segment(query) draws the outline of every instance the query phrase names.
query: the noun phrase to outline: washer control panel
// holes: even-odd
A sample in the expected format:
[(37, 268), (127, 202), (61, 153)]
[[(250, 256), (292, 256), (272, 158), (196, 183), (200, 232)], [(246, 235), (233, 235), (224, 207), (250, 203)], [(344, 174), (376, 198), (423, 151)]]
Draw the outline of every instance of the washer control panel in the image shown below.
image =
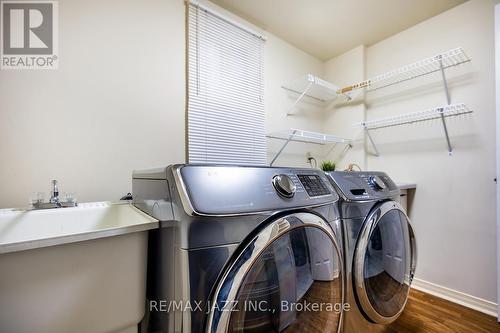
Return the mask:
[(399, 190), (397, 186), (388, 175), (383, 172), (330, 172), (326, 174), (332, 182), (340, 191), (346, 199), (355, 201), (378, 200), (390, 198), (399, 195)]
[(243, 214), (255, 212), (272, 212), (290, 208), (311, 207), (329, 204), (338, 201), (339, 197), (332, 184), (323, 172), (315, 169), (297, 168), (280, 168), (241, 166), (180, 165), (173, 168), (174, 183), (179, 184), (181, 197), (190, 205), (194, 213), (209, 215)]
[(318, 175), (304, 175), (298, 174), (297, 176), (305, 190), (310, 197), (315, 197), (327, 195), (331, 193), (327, 188), (321, 179)]

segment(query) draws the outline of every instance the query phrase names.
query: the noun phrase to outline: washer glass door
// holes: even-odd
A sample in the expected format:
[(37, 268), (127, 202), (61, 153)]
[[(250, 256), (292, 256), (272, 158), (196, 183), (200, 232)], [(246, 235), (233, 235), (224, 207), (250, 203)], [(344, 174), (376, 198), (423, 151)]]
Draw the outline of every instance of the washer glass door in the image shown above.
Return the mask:
[(208, 321), (207, 332), (339, 332), (343, 306), (343, 270), (341, 257), (336, 236), (328, 223), (318, 216), (307, 213), (299, 213), (283, 217), (269, 224), (247, 244), (225, 274), (217, 288)]
[(359, 236), (354, 257), (353, 275), (355, 288), (362, 310), (373, 322), (384, 324), (392, 322), (401, 314), (407, 301), (410, 287), (415, 269), (416, 255), (415, 238), (408, 218), (397, 202), (385, 202), (374, 209), (367, 219)]

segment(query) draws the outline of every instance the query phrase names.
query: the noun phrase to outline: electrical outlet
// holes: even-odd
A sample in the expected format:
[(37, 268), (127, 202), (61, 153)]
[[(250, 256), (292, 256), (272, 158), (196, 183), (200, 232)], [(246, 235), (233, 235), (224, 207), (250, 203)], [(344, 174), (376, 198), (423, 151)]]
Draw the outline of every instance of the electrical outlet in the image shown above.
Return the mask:
[(307, 152), (306, 155), (306, 162), (309, 163), (310, 163), (312, 158), (313, 158), (311, 152)]

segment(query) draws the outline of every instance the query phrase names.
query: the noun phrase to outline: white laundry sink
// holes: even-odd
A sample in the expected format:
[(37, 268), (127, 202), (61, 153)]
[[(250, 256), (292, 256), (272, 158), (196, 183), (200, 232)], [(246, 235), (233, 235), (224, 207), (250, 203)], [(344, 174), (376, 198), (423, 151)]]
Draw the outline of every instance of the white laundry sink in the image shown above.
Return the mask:
[(137, 332), (137, 326), (144, 314), (145, 300), (147, 246), (147, 230), (158, 227), (158, 221), (141, 212), (129, 204), (91, 203), (72, 208), (65, 208), (35, 211), (9, 210), (0, 210), (0, 332), (65, 332)]

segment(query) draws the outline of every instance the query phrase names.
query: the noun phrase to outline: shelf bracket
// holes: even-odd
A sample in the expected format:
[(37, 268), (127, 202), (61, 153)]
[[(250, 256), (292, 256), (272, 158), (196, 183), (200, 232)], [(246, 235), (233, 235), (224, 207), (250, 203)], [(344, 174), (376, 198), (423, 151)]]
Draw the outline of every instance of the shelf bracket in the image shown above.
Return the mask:
[(331, 148), (330, 148), (325, 156), (329, 156), (337, 146), (338, 144), (339, 143), (334, 143), (336, 144), (333, 144)]
[(440, 66), (440, 71), (442, 76), (444, 88), (446, 96), (447, 104), (449, 105), (451, 104), (451, 100), (450, 96), (447, 82), (444, 68), (442, 60), (440, 58), (439, 62)]
[(350, 149), (353, 147), (351, 143), (346, 144), (345, 146), (340, 153), (337, 158), (336, 161), (338, 161), (344, 157), (347, 153), (349, 150)]
[(379, 151), (371, 135), (367, 126), (363, 124), (365, 132), (375, 152), (375, 156), (379, 157), (380, 155)]
[(290, 134), (288, 138), (280, 149), (270, 163), (270, 166), (274, 166), (273, 165), (276, 160), (280, 155), (286, 147), (290, 142), (294, 136), (296, 134), (297, 130), (293, 130), (291, 134)]
[(312, 86), (313, 82), (311, 80), (307, 85), (304, 91), (302, 92), (294, 103), (291, 107), (287, 112), (287, 116), (292, 114), (296, 106), (303, 98)]
[[(443, 107), (439, 110), (444, 130), (448, 148), (448, 153), (451, 157), (452, 153), (452, 148), (446, 123)], [(449, 105), (451, 104), (451, 100), (448, 86), (445, 73), (443, 63), (441, 58), (439, 61), (441, 74), (442, 76), (444, 89), (445, 91), (447, 103)]]
[(445, 135), (447, 143), (448, 149), (448, 153), (451, 157), (452, 153), (452, 148), (449, 136), (445, 118), (443, 108), (440, 108), (439, 112), (440, 112), (442, 122)]

